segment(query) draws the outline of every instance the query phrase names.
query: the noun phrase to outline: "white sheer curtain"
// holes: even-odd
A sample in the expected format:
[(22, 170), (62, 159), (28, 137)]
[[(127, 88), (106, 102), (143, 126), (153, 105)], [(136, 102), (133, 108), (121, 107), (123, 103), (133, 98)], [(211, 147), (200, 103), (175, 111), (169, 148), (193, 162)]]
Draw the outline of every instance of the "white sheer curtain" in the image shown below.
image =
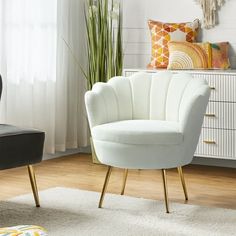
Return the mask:
[(46, 132), (45, 150), (48, 154), (57, 151), (64, 151), (68, 148), (74, 148), (87, 145), (87, 127), (84, 109), (83, 95), (85, 91), (86, 82), (81, 74), (77, 60), (83, 65), (84, 52), (83, 49), (84, 40), (83, 33), (84, 28), (83, 23), (83, 1), (73, 0), (0, 0), (0, 73), (3, 78), (3, 93), (0, 114), (1, 122), (27, 127), (31, 127), (40, 129)]

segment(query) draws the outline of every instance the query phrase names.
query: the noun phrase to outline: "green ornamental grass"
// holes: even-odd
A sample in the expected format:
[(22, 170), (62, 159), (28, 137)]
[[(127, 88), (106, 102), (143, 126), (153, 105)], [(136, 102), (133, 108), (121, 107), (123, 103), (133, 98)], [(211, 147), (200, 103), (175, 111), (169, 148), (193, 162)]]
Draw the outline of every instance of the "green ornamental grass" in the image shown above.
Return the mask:
[(88, 82), (88, 88), (91, 89), (94, 83), (99, 82), (104, 82), (108, 81), (111, 77), (121, 75), (123, 67), (123, 59), (122, 36), (122, 16), (121, 7), (120, 3), (113, 0), (87, 0), (85, 8), (85, 16), (87, 35), (87, 49), (88, 65), (87, 72), (84, 73)]

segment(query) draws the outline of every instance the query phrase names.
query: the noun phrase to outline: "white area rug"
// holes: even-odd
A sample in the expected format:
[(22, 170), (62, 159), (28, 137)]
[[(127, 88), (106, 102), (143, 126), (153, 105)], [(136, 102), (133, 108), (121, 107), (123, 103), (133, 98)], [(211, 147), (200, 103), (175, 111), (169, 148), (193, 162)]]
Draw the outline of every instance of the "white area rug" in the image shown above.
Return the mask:
[(229, 236), (236, 235), (236, 211), (227, 209), (211, 208), (182, 204), (171, 204), (171, 214), (166, 214), (164, 208), (164, 203), (159, 201), (149, 200), (124, 196), (109, 194), (105, 196), (103, 209), (98, 209), (97, 206), (99, 197), (99, 193), (65, 188), (53, 188), (40, 192), (41, 204), (41, 208), (35, 208), (32, 196), (31, 194), (20, 196), (12, 199), (6, 202), (0, 202), (0, 227), (21, 224), (33, 224), (40, 225), (48, 229), (49, 235), (56, 236), (82, 236), (97, 235), (101, 236), (106, 235), (117, 235), (121, 236), (132, 235), (145, 235), (149, 236), (154, 235), (195, 236), (193, 235), (202, 236)]

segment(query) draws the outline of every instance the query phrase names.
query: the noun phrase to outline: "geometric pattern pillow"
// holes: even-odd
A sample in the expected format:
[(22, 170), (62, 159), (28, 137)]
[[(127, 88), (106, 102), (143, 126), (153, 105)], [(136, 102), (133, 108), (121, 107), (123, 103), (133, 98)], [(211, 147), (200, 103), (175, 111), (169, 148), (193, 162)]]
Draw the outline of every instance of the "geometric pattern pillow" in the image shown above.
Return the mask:
[(219, 43), (211, 43), (212, 57), (212, 69), (229, 69), (230, 67), (229, 54), (228, 56), (229, 48), (229, 43), (227, 42), (221, 42)]
[(168, 42), (171, 41), (180, 41), (195, 42), (196, 40), (198, 30), (199, 26), (199, 20), (197, 19), (192, 22), (180, 23), (164, 23), (157, 21), (149, 20), (148, 23), (151, 34), (152, 50), (151, 61), (149, 65), (148, 64), (148, 68), (154, 69), (161, 68), (167, 68), (169, 59)]
[(45, 229), (39, 226), (29, 225), (18, 225), (20, 226), (16, 226), (10, 227), (0, 228), (0, 236), (46, 236), (49, 234), (47, 234)]
[(168, 69), (210, 69), (212, 64), (212, 56), (210, 43), (200, 43), (178, 42), (172, 41), (170, 42), (169, 43), (169, 54), (170, 52)]

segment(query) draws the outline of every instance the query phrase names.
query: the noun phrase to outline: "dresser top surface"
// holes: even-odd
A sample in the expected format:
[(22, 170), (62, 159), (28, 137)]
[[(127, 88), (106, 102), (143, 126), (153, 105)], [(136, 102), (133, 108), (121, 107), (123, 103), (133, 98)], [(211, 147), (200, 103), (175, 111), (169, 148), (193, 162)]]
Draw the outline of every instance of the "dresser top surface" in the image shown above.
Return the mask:
[[(169, 71), (176, 72), (185, 72), (197, 74), (223, 74), (236, 75), (236, 69), (230, 69), (228, 70), (171, 70)], [(142, 68), (126, 68), (125, 67), (124, 72), (136, 72), (141, 71), (151, 73), (153, 73), (161, 71), (165, 71), (167, 69), (153, 69), (153, 70)]]

